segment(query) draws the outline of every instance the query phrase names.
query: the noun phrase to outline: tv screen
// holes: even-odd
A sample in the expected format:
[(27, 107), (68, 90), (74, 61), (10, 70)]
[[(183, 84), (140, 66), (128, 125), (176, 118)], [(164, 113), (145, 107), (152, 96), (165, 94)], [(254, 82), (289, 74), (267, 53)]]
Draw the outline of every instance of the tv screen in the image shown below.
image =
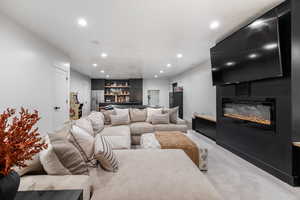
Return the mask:
[(281, 64), (279, 36), (278, 19), (277, 15), (275, 11), (270, 11), (264, 15), (220, 42), (211, 49), (211, 58), (212, 68), (213, 84), (217, 85), (239, 83), (281, 76), (283, 75)]

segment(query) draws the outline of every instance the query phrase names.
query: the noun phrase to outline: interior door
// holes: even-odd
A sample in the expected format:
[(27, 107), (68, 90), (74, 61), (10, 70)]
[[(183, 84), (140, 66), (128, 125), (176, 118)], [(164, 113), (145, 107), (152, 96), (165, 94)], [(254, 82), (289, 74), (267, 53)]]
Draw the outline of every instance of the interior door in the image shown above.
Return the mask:
[(159, 94), (160, 90), (148, 90), (148, 105), (151, 106), (159, 106)]
[(68, 121), (69, 119), (69, 108), (68, 104), (69, 90), (69, 81), (68, 74), (67, 72), (63, 70), (58, 68), (54, 68), (54, 83), (53, 81), (54, 87), (54, 95), (53, 114), (53, 131), (57, 130), (63, 127), (64, 123)]

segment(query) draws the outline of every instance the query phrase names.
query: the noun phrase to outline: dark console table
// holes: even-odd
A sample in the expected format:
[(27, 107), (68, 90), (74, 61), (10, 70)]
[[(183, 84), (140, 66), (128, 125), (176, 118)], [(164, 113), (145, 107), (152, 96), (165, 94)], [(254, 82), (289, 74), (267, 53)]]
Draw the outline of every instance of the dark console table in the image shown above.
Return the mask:
[(192, 129), (214, 140), (216, 140), (216, 120), (211, 117), (203, 115), (196, 115), (196, 113), (193, 117), (192, 124)]
[(15, 200), (83, 200), (83, 191), (81, 190), (52, 190), (50, 191), (19, 191), (16, 196)]

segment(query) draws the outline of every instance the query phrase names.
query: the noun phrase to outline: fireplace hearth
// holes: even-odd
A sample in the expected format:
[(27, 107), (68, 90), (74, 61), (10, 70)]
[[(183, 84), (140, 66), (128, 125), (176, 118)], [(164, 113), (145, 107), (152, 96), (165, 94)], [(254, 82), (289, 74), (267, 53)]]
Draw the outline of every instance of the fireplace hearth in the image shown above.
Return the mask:
[(275, 129), (275, 99), (266, 99), (262, 100), (252, 99), (239, 99), (223, 98), (222, 102), (223, 112), (223, 118), (240, 124), (257, 128), (270, 129)]

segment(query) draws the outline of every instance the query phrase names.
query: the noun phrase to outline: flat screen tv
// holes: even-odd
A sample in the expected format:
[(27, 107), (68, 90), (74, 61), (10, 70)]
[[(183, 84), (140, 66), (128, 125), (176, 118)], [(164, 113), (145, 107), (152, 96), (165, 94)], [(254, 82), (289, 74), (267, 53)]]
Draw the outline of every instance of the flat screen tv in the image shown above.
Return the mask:
[(280, 45), (279, 38), (279, 24), (277, 15), (275, 11), (270, 11), (264, 15), (220, 42), (210, 50), (211, 56), (213, 83), (215, 85), (231, 84), (258, 80), (275, 77), (279, 77), (283, 75), (281, 63)]

